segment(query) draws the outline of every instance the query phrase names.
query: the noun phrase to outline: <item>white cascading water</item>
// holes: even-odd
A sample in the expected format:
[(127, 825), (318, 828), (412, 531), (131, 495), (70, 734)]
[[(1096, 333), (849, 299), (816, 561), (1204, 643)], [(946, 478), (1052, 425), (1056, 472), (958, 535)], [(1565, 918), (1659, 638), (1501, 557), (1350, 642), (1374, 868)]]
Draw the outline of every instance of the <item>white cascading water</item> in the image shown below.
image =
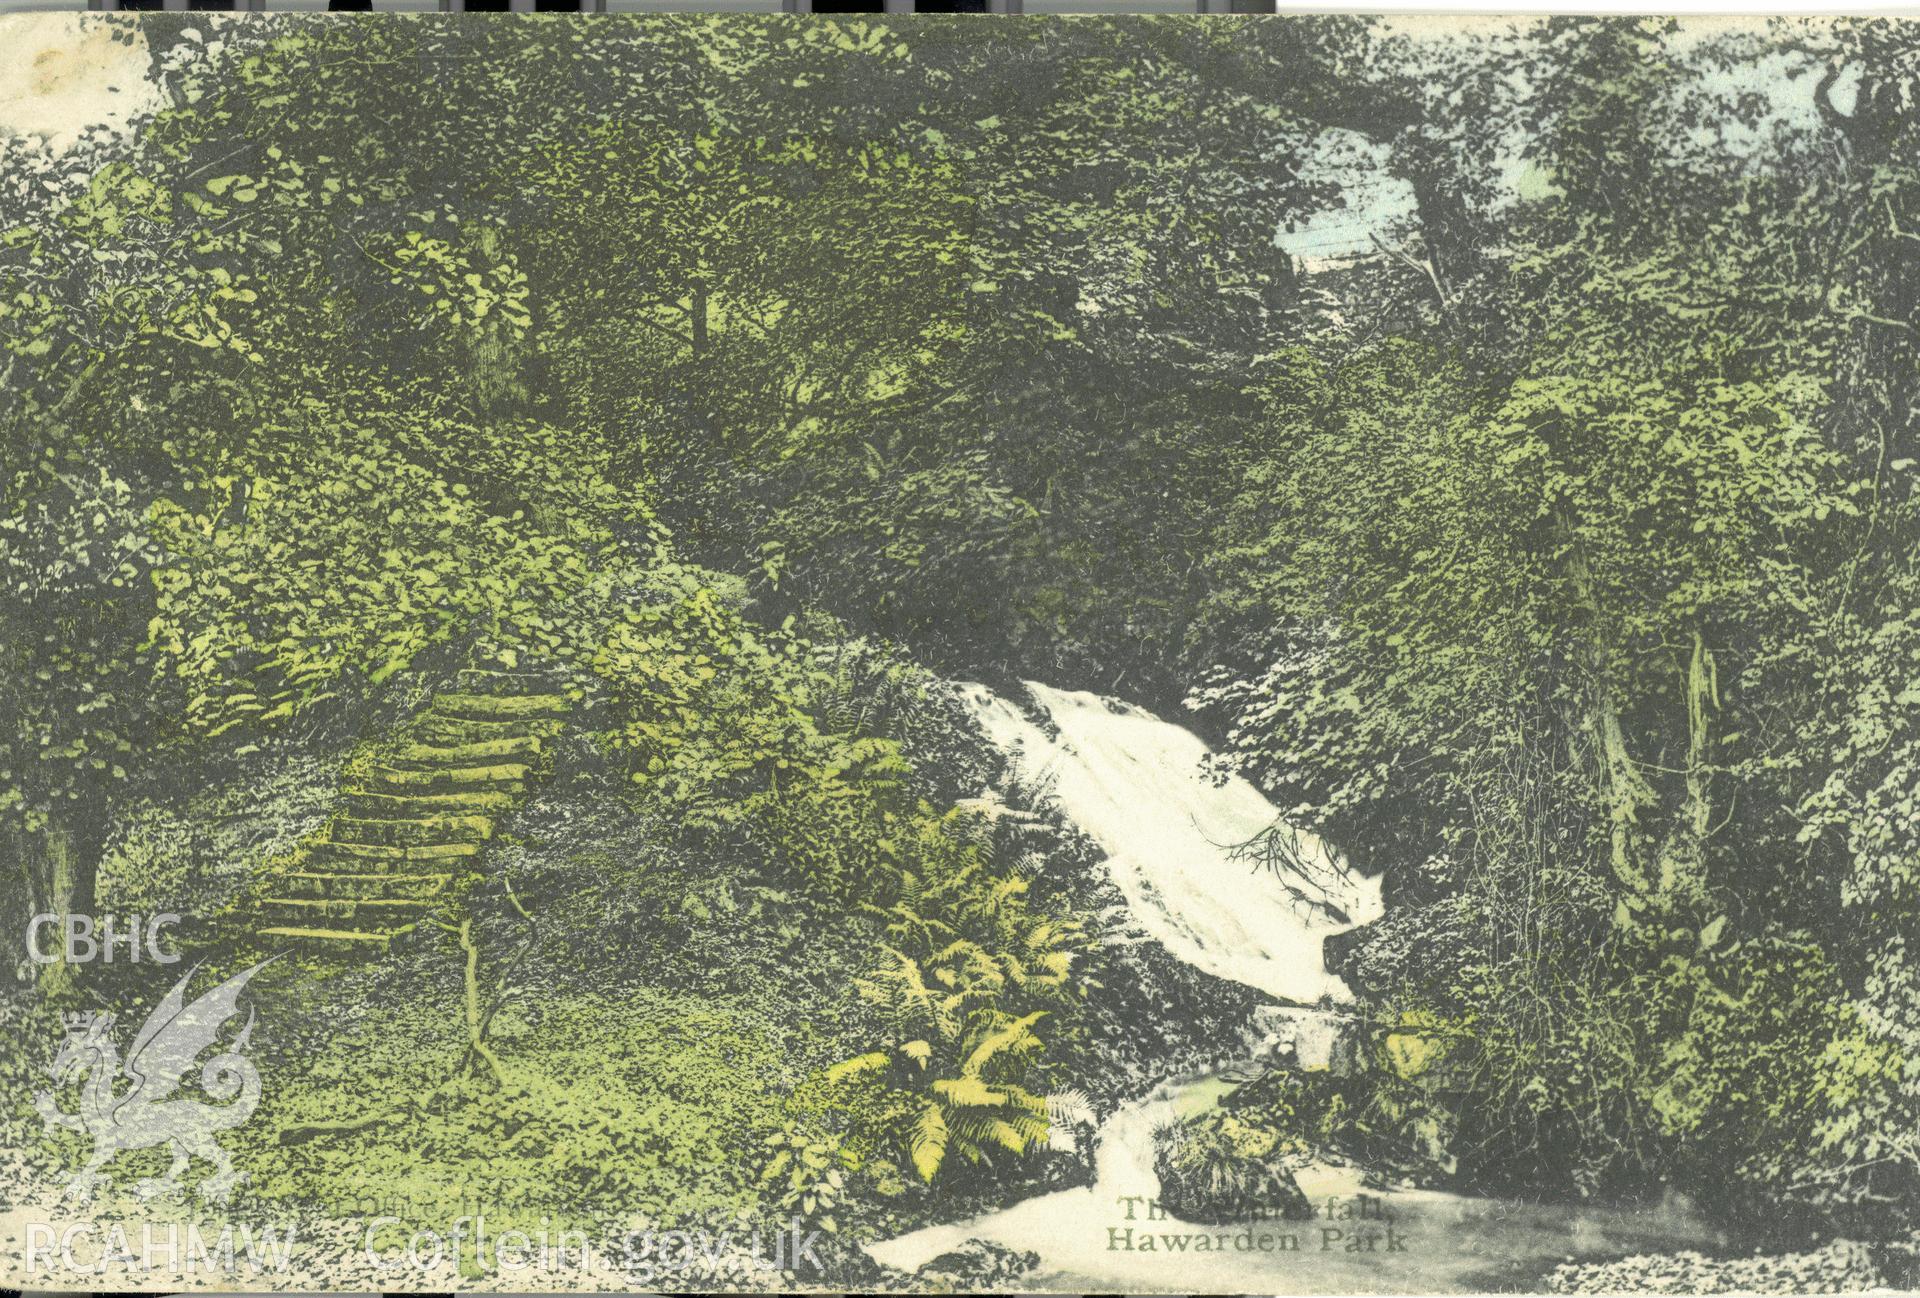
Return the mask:
[(962, 693), (989, 739), (1012, 758), (1020, 785), (1046, 789), (1063, 815), (1108, 854), (1110, 870), (1140, 926), (1177, 958), (1204, 971), (1299, 1005), (1351, 999), (1347, 987), (1323, 968), (1321, 949), (1325, 936), (1378, 918), (1382, 909), (1378, 883), (1355, 874), (1317, 837), (1280, 826), (1293, 844), (1294, 866), (1279, 874), (1234, 857), (1234, 849), (1281, 824), (1279, 811), (1244, 777), (1216, 781), (1202, 768), (1208, 749), (1197, 736), (1134, 705), (1082, 691), (1064, 691), (1027, 681), (1026, 690), (1058, 734), (1050, 735), (1018, 706), (979, 684), (961, 684)]

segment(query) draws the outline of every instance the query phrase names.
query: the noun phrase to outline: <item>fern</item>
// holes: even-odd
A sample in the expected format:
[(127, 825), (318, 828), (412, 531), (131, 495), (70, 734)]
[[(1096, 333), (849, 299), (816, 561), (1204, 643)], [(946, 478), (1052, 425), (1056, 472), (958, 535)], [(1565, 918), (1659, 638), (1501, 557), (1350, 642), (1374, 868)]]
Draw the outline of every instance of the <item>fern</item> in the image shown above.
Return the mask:
[(944, 1161), (948, 1149), (950, 1134), (944, 1111), (938, 1103), (931, 1102), (922, 1107), (912, 1131), (909, 1150), (912, 1163), (924, 1181), (931, 1183)]
[[(917, 1172), (929, 1182), (957, 1159), (970, 1165), (1046, 1145), (1054, 1127), (1047, 1099), (1025, 1085), (1038, 1072), (1045, 1045), (1036, 1028), (1058, 1003), (1085, 984), (1074, 979), (1078, 957), (1094, 945), (1082, 923), (1042, 912), (1031, 904), (1028, 871), (995, 870), (996, 839), (1032, 843), (1047, 826), (1043, 818), (982, 801), (978, 807), (956, 808), (910, 835), (883, 841), (890, 860), (898, 860), (896, 901), (863, 909), (882, 922), (885, 940), (877, 945), (878, 965), (856, 981), (862, 996), (877, 1008), (898, 1043), (838, 1066), (843, 1075), (872, 1074), (915, 1102), (890, 1111), (903, 1114), (904, 1129), (892, 1134)], [(884, 755), (885, 747), (858, 742), (843, 751)], [(1006, 836), (990, 832), (1001, 818), (1011, 826)]]
[(1024, 1053), (1040, 1049), (1041, 1041), (1032, 1031), (1032, 1026), (1045, 1016), (1046, 1011), (1036, 1011), (1021, 1018), (1013, 1020), (983, 1036), (968, 1054), (962, 1067), (963, 1075), (971, 1077), (980, 1077), (996, 1055), (1004, 1051)]
[(951, 1036), (956, 1029), (955, 1004), (937, 988), (929, 986), (920, 963), (896, 948), (883, 944), (881, 949), (893, 962), (891, 966), (856, 981), (856, 988), (865, 999), (874, 1004), (898, 1027), (932, 1026), (940, 1036)]
[(936, 1095), (953, 1107), (996, 1107), (1008, 1103), (1008, 1097), (1005, 1093), (995, 1090), (978, 1077), (969, 1075), (958, 1078), (935, 1080), (931, 1088)]
[(984, 911), (989, 917), (999, 915), (1013, 900), (1022, 896), (1027, 892), (1029, 885), (1026, 880), (1018, 877), (1005, 877), (989, 891), (984, 903)]
[(969, 1118), (967, 1132), (970, 1143), (980, 1147), (991, 1141), (1015, 1154), (1023, 1154), (1046, 1137), (1043, 1123), (1037, 1136), (1029, 1125), (1031, 1119), (1018, 1118), (1012, 1119), (984, 1115)]
[(1097, 1119), (1091, 1100), (1083, 1090), (1072, 1088), (1052, 1093), (1045, 1099), (1046, 1115), (1050, 1125), (1056, 1128), (1067, 1129), (1077, 1125), (1092, 1125)]

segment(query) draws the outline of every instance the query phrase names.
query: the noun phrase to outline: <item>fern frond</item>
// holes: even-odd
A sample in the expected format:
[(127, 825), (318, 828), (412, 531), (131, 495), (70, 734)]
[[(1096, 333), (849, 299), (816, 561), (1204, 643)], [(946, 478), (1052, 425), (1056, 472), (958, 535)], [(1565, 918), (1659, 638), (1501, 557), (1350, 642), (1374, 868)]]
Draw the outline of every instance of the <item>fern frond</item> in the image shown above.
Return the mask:
[(949, 1121), (962, 1151), (971, 1155), (983, 1154), (986, 1146), (997, 1145), (1015, 1154), (1023, 1154), (1045, 1140), (1045, 1125), (1026, 1115), (1005, 1117), (990, 1113), (972, 1112), (952, 1117)]
[(1075, 957), (1074, 953), (1065, 951), (1054, 951), (1044, 956), (1040, 962), (1043, 972), (1032, 975), (1032, 981), (1041, 985), (1055, 987), (1065, 984), (1070, 976), (1072, 963)]
[(1024, 1154), (1031, 1143), (1018, 1127), (1005, 1120), (996, 1118), (989, 1121), (986, 1125), (988, 1135), (1004, 1148), (1015, 1154)]
[(981, 947), (969, 939), (958, 938), (928, 957), (931, 963), (945, 962), (957, 955), (964, 955), (968, 957), (969, 962), (976, 956), (989, 958)]
[(1025, 1114), (1042, 1120), (1046, 1117), (1048, 1110), (1048, 1103), (1046, 1099), (1035, 1094), (1018, 1085), (1003, 1083), (999, 1088), (1005, 1095), (1010, 1105)]
[(928, 1103), (921, 1111), (910, 1137), (909, 1153), (916, 1170), (925, 1182), (931, 1183), (943, 1162), (948, 1148), (950, 1134), (944, 1113), (938, 1103)]
[(1015, 854), (1010, 861), (1007, 868), (1014, 873), (1026, 878), (1036, 877), (1045, 871), (1048, 860), (1046, 853), (1036, 850), (1027, 850)]
[(931, 1089), (951, 1105), (961, 1107), (996, 1107), (1006, 1104), (1008, 1096), (1003, 1092), (994, 1089), (978, 1077), (965, 1076), (955, 1079), (940, 1079), (932, 1083)]
[(1008, 1050), (1023, 1052), (1037, 1048), (1042, 1044), (1031, 1028), (1048, 1012), (1043, 1010), (1034, 1012), (1009, 1022), (999, 1029), (986, 1034), (972, 1049), (962, 1067), (963, 1075), (979, 1076), (998, 1053)]
[(1047, 1118), (1053, 1126), (1066, 1128), (1079, 1124), (1091, 1124), (1097, 1121), (1091, 1100), (1084, 1091), (1077, 1088), (1070, 1088), (1049, 1094), (1044, 1101)]
[(997, 914), (1001, 908), (1028, 891), (1030, 885), (1025, 879), (1014, 876), (1004, 878), (989, 891), (986, 901), (986, 907), (988, 915)]
[(834, 1064), (825, 1071), (825, 1077), (832, 1082), (850, 1077), (883, 1069), (889, 1064), (889, 1057), (885, 1051), (874, 1051)]

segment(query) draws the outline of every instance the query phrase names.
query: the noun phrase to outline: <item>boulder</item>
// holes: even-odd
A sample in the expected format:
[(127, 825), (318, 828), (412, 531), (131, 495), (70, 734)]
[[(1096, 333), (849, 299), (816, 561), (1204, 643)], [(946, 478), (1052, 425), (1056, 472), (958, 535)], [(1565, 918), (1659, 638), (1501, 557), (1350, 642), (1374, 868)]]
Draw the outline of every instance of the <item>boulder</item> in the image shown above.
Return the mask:
[(915, 1273), (913, 1287), (917, 1292), (968, 1293), (1011, 1288), (1023, 1276), (1038, 1266), (1039, 1258), (1035, 1252), (1015, 1250), (991, 1241), (973, 1238), (926, 1263)]
[(1238, 1159), (1230, 1169), (1182, 1160), (1165, 1144), (1156, 1153), (1155, 1170), (1160, 1182), (1159, 1205), (1180, 1220), (1196, 1224), (1221, 1225), (1278, 1219), (1303, 1220), (1311, 1216), (1311, 1203), (1298, 1185), (1291, 1170), (1278, 1160)]
[(1322, 963), (1328, 972), (1340, 977), (1356, 992), (1363, 990), (1357, 985), (1352, 966), (1354, 953), (1370, 939), (1375, 925), (1369, 924), (1329, 934), (1322, 940)]
[(1184, 1122), (1163, 1126), (1155, 1132), (1154, 1169), (1160, 1183), (1159, 1204), (1180, 1220), (1204, 1224), (1234, 1224), (1277, 1219), (1303, 1219), (1311, 1214), (1310, 1204), (1295, 1180), (1291, 1167), (1302, 1151), (1300, 1140), (1265, 1122), (1221, 1109)]
[(1366, 1024), (1343, 1011), (1308, 1007), (1271, 1005), (1257, 1008), (1242, 1039), (1251, 1061), (1263, 1065), (1307, 1072), (1328, 1071), (1338, 1076), (1348, 1076), (1366, 1067), (1367, 1051)]

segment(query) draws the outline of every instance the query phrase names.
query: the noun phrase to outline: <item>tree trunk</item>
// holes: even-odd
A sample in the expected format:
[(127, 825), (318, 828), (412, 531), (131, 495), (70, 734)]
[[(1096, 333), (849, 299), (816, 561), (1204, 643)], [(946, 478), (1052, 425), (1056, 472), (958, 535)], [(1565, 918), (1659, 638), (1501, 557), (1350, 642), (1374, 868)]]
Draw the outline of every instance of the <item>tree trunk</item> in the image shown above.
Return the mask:
[(709, 349), (709, 326), (710, 308), (709, 293), (704, 283), (697, 283), (693, 288), (690, 301), (690, 341), (692, 354), (696, 359), (704, 356)]
[[(36, 913), (58, 916), (57, 921), (38, 935), (44, 951), (48, 942), (57, 945), (63, 942), (67, 915), (93, 915), (98, 865), (97, 835), (81, 832), (70, 823), (51, 817), (39, 833), (27, 832), (20, 834), (21, 850), (38, 858), (27, 862), (29, 874), (41, 884), (35, 897)], [(38, 985), (43, 997), (60, 997), (71, 991), (76, 982), (74, 967), (63, 956), (60, 960), (40, 966)]]
[(1615, 877), (1636, 897), (1647, 893), (1651, 884), (1639, 861), (1644, 845), (1640, 822), (1643, 813), (1656, 805), (1657, 795), (1627, 750), (1624, 731), (1610, 687), (1605, 678), (1604, 654), (1599, 651), (1588, 718), (1589, 729), (1600, 759), (1599, 782), (1610, 825), (1610, 863)]
[(1705, 897), (1704, 844), (1711, 831), (1711, 800), (1708, 765), (1711, 754), (1709, 711), (1718, 707), (1717, 670), (1711, 651), (1706, 648), (1703, 635), (1697, 626), (1692, 631), (1692, 650), (1685, 676), (1689, 739), (1685, 775), (1685, 802), (1661, 854), (1659, 892), (1670, 904), (1697, 901)]
[[(508, 330), (499, 311), (468, 326), (466, 340), (470, 383), (476, 418), (484, 423), (524, 406), (529, 397), (523, 371), (526, 359), (526, 346)], [(501, 239), (498, 227), (482, 223), (468, 227), (467, 241), (480, 265), (491, 267), (501, 258)]]
[(1570, 526), (1561, 518), (1557, 527), (1567, 552), (1567, 572), (1574, 598), (1587, 620), (1587, 654), (1590, 678), (1586, 725), (1598, 759), (1597, 784), (1608, 817), (1612, 873), (1633, 897), (1644, 897), (1652, 886), (1640, 859), (1645, 848), (1640, 824), (1642, 813), (1657, 806), (1658, 795), (1629, 753), (1612, 682), (1613, 646), (1593, 589), (1592, 579)]

